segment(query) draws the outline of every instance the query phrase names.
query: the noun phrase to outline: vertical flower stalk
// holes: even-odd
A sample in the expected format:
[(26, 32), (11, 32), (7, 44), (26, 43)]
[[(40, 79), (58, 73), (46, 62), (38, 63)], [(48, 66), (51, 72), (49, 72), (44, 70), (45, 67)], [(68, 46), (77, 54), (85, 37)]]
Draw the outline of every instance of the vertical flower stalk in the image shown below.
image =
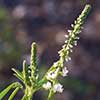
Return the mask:
[(36, 43), (34, 41), (31, 46), (31, 56), (30, 60), (31, 58), (30, 63), (31, 74), (31, 78), (30, 76), (31, 80), (32, 84), (34, 80), (35, 82), (35, 78), (36, 74), (35, 76), (36, 72), (37, 62), (37, 50)]
[[(28, 70), (28, 67), (26, 66), (25, 62), (23, 63), (23, 66), (25, 66), (24, 68), (24, 70), (23, 70), (24, 72), (23, 73), (27, 73), (23, 76), (26, 77), (26, 79), (28, 79), (28, 80), (26, 80), (27, 83), (26, 82), (25, 95), (24, 95), (22, 100), (31, 100), (32, 99), (32, 97), (35, 91), (37, 91), (35, 90), (35, 87), (37, 83), (36, 83), (36, 67), (37, 67), (37, 63), (36, 63), (37, 62), (37, 47), (36, 47), (36, 43), (34, 42), (32, 43), (32, 45), (31, 45), (31, 58), (30, 58), (30, 65)], [(28, 75), (28, 77), (26, 77)], [(25, 71), (24, 70), (25, 70)], [(27, 75), (26, 75), (27, 74)]]
[(77, 41), (79, 38), (79, 34), (81, 31), (83, 23), (84, 23), (87, 16), (90, 11), (91, 7), (91, 6), (87, 4), (83, 10), (82, 12), (74, 23), (74, 24), (71, 25), (72, 29), (73, 30), (68, 30), (69, 35), (65, 35), (66, 39), (65, 43), (62, 47), (62, 49), (58, 52), (60, 57), (60, 61), (63, 62), (66, 60), (67, 61), (72, 59), (69, 57), (69, 55), (72, 51), (74, 45), (75, 47), (77, 45)]
[(74, 23), (74, 24), (71, 25), (72, 29), (73, 30), (68, 30), (69, 35), (65, 35), (66, 39), (64, 45), (63, 44), (62, 48), (58, 53), (60, 57), (58, 61), (53, 64), (46, 74), (44, 78), (44, 80), (47, 80), (47, 83), (44, 84), (47, 84), (49, 80), (50, 83), (51, 81), (52, 86), (50, 86), (50, 90), (48, 87), (48, 89), (50, 92), (48, 98), (48, 100), (52, 100), (51, 99), (54, 93), (59, 92), (59, 93), (63, 92), (63, 87), (58, 81), (58, 76), (60, 75), (64, 77), (67, 76), (68, 71), (66, 67), (64, 67), (64, 61), (68, 61), (71, 60), (70, 53), (74, 50), (72, 50), (74, 46), (78, 45), (77, 44), (77, 40), (79, 39), (79, 33), (81, 32), (82, 26), (85, 21), (86, 17), (87, 17), (89, 12), (90, 12), (91, 6), (88, 4), (87, 4), (80, 15), (79, 16)]

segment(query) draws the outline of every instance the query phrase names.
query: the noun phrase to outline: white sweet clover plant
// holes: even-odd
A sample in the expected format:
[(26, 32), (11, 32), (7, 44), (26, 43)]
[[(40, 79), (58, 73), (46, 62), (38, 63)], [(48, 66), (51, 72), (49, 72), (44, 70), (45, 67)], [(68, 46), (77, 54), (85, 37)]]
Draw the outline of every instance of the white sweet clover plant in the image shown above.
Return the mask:
[(39, 73), (37, 73), (37, 49), (36, 44), (34, 41), (31, 48), (31, 55), (30, 66), (27, 65), (25, 60), (24, 62), (23, 60), (23, 70), (21, 71), (17, 70), (13, 68), (12, 70), (15, 72), (14, 75), (23, 82), (24, 86), (20, 83), (19, 82), (15, 82), (10, 85), (5, 89), (1, 92), (0, 93), (0, 100), (3, 100), (4, 96), (13, 88), (14, 90), (8, 99), (8, 100), (12, 100), (20, 88), (21, 89), (24, 91), (24, 97), (23, 95), (22, 100), (32, 100), (33, 95), (34, 93), (42, 88), (49, 91), (48, 98), (47, 100), (52, 100), (52, 96), (56, 93), (62, 93), (64, 89), (63, 85), (60, 84), (58, 78), (60, 76), (64, 77), (68, 75), (68, 69), (65, 65), (64, 67), (64, 62), (67, 61), (71, 60), (70, 55), (73, 49), (73, 47), (77, 45), (77, 41), (79, 38), (79, 34), (81, 31), (83, 23), (84, 23), (87, 16), (90, 11), (91, 7), (89, 4), (87, 4), (80, 15), (79, 16), (74, 23), (74, 24), (70, 25), (72, 26), (72, 30), (68, 30), (69, 34), (67, 35), (65, 35), (66, 40), (62, 48), (58, 53), (60, 57), (58, 61), (54, 62), (52, 66), (50, 68), (46, 73), (42, 79), (39, 78)]

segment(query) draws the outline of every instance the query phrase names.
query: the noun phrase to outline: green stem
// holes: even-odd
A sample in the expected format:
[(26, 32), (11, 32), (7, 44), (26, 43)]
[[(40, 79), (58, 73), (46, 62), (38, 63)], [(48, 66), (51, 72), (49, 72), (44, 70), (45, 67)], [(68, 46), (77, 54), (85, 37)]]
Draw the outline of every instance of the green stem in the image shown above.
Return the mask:
[(8, 100), (13, 100), (14, 97), (20, 88), (21, 87), (17, 87), (10, 96)]
[(20, 87), (21, 85), (17, 82), (15, 82), (13, 83), (6, 88), (1, 92), (0, 93), (0, 100), (2, 100), (5, 95), (13, 88)]
[(33, 88), (29, 86), (26, 86), (25, 92), (23, 97), (22, 100), (32, 100), (32, 98), (36, 90), (37, 89), (33, 89)]
[(52, 100), (52, 98), (54, 94), (53, 90), (51, 89), (49, 93), (48, 98), (47, 100)]

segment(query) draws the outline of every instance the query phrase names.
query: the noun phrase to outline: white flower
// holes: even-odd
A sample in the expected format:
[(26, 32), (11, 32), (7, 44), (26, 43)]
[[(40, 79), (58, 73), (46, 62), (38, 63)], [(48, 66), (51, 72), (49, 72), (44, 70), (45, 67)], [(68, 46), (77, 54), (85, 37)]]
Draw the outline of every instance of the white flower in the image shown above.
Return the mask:
[(74, 38), (78, 40), (79, 38), (80, 37), (76, 37)]
[(59, 69), (58, 67), (55, 71), (48, 72), (46, 76), (46, 77), (48, 80), (53, 79), (55, 79), (58, 73)]
[(45, 88), (47, 90), (51, 88), (51, 82), (47, 82), (46, 84), (43, 84), (43, 88)]
[(62, 71), (62, 75), (63, 77), (67, 76), (68, 72), (67, 68), (65, 66)]
[(71, 60), (71, 57), (68, 57), (68, 60)]
[(71, 33), (72, 31), (73, 30), (68, 30), (68, 33)]
[(56, 62), (52, 65), (55, 67), (59, 66), (58, 65), (58, 62)]
[(72, 48), (73, 48), (73, 45), (70, 44), (69, 47)]
[(77, 23), (75, 19), (74, 23), (76, 24)]
[(65, 35), (66, 38), (68, 38), (68, 35)]
[(70, 48), (70, 52), (73, 52), (72, 48), (71, 50)]
[(64, 89), (63, 90), (63, 86), (59, 83), (58, 83), (54, 85), (53, 89), (54, 93), (57, 92), (62, 93)]
[(74, 26), (72, 23), (71, 25), (72, 29)]
[(68, 62), (68, 58), (64, 59), (67, 61), (65, 62)]
[(69, 42), (67, 41), (66, 39), (65, 43)]
[(62, 50), (58, 51), (58, 55), (59, 54), (63, 51), (60, 51)]
[(74, 45), (76, 46), (77, 45), (77, 41), (74, 41)]
[(67, 63), (69, 61), (71, 60), (71, 57), (68, 57), (65, 59)]
[(52, 79), (50, 78), (54, 79), (56, 77), (56, 73), (54, 72), (50, 73), (48, 73), (47, 78), (48, 79)]

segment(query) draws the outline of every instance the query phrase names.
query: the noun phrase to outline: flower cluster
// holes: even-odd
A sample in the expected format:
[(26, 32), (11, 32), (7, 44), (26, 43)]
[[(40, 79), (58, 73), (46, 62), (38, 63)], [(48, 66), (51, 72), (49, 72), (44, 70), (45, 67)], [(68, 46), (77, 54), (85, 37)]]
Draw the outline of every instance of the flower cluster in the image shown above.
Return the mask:
[(81, 31), (82, 28), (83, 30), (82, 24), (83, 26), (84, 21), (86, 18), (89, 12), (91, 7), (89, 6), (91, 5), (86, 5), (84, 9), (77, 19), (74, 23), (74, 24), (71, 25), (72, 29), (73, 30), (68, 30), (69, 35), (65, 35), (66, 39), (65, 43), (62, 47), (62, 49), (58, 52), (60, 57), (60, 60), (61, 58), (64, 62), (64, 60), (68, 61), (72, 59), (70, 58), (69, 55), (72, 51), (74, 45), (75, 47), (77, 45), (77, 41), (79, 38), (79, 36), (78, 36)]
[(45, 88), (47, 90), (51, 89), (52, 86), (55, 94), (55, 92), (60, 92), (60, 94), (63, 90), (62, 86), (63, 87), (60, 83), (57, 83), (53, 85), (53, 82), (60, 73), (63, 77), (67, 76), (68, 72), (67, 67), (65, 67), (61, 70), (63, 71), (61, 71), (60, 72), (58, 67), (55, 71), (52, 71), (48, 72), (46, 76), (47, 80), (50, 80), (46, 82), (48, 83), (43, 84), (43, 88)]
[[(52, 86), (53, 81), (55, 80), (60, 71), (59, 72), (59, 68), (58, 68), (54, 71), (55, 72), (51, 71), (48, 73), (47, 73), (46, 77), (49, 81), (46, 82), (48, 83), (43, 84), (43, 88), (45, 88), (47, 90), (51, 89), (51, 86), (54, 92), (55, 94), (55, 92), (59, 92), (59, 93), (63, 92), (64, 89), (62, 88), (63, 86), (59, 83), (57, 83)], [(68, 72), (67, 67), (64, 67), (61, 72), (61, 74), (63, 77), (67, 76)]]
[(52, 87), (54, 94), (55, 93), (57, 92), (62, 93), (64, 89), (63, 90), (63, 86), (59, 83), (56, 83), (53, 87), (52, 86), (51, 82), (48, 81), (47, 83), (43, 84), (43, 88), (45, 88), (47, 90), (51, 89)]
[(47, 89), (45, 90), (50, 90), (52, 92), (53, 90), (53, 93), (60, 92), (58, 93), (62, 93), (64, 89), (63, 90), (63, 86), (59, 83), (57, 77), (58, 79), (59, 74), (60, 75), (64, 77), (67, 76), (68, 72), (68, 71), (67, 67), (64, 67), (64, 61), (68, 61), (71, 60), (70, 54), (73, 50), (72, 49), (74, 48), (72, 47), (77, 45), (77, 41), (79, 38), (79, 36), (78, 36), (81, 31), (82, 27), (83, 24), (85, 19), (87, 16), (89, 12), (91, 7), (89, 6), (91, 5), (86, 5), (84, 9), (80, 15), (74, 23), (74, 24), (71, 25), (72, 29), (73, 30), (68, 30), (69, 35), (65, 35), (66, 40), (63, 46), (62, 47), (62, 48), (58, 53), (60, 57), (60, 59), (52, 65), (48, 72), (46, 73), (45, 78), (47, 79), (47, 83), (45, 83), (43, 84), (43, 88)]

